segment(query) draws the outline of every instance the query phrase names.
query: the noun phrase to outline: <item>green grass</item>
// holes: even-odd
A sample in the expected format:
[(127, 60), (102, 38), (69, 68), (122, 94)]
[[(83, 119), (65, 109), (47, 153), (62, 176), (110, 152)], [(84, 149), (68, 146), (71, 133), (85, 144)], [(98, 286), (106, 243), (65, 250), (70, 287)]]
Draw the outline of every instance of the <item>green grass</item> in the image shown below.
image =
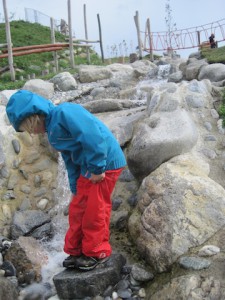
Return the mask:
[(223, 127), (225, 127), (225, 89), (223, 89), (222, 96), (222, 103), (219, 108), (219, 114), (223, 121)]
[[(34, 45), (45, 44), (51, 44), (51, 35), (50, 28), (36, 23), (31, 23), (23, 21), (11, 21), (10, 24), (11, 38), (13, 47), (17, 47)], [(44, 68), (45, 63), (51, 61), (53, 56), (49, 51), (45, 53), (37, 54), (30, 54), (30, 55), (14, 57), (14, 63), (15, 67), (25, 71), (25, 73), (29, 71), (36, 73), (35, 70), (29, 70), (31, 66), (37, 66), (41, 68)], [(6, 43), (5, 23), (0, 23), (0, 37), (1, 43)], [(65, 37), (57, 31), (55, 34), (56, 42), (65, 42)], [(0, 59), (0, 67), (5, 67), (8, 63), (7, 57), (4, 59)]]
[(213, 63), (221, 63), (225, 64), (225, 46), (221, 47), (212, 49), (210, 48), (206, 48), (202, 49), (201, 53), (203, 58), (206, 58), (208, 63), (212, 64)]

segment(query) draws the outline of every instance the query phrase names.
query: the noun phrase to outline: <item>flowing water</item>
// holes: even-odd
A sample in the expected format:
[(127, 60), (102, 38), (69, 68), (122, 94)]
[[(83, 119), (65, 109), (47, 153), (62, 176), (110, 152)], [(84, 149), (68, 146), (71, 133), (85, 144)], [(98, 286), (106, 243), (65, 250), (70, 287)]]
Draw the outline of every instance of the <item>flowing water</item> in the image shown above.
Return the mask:
[(64, 242), (64, 238), (66, 231), (68, 227), (68, 217), (64, 215), (64, 213), (68, 207), (70, 201), (71, 195), (69, 188), (68, 178), (64, 163), (61, 155), (59, 155), (58, 164), (58, 183), (56, 199), (57, 204), (54, 209), (55, 216), (52, 217), (52, 223), (54, 230), (54, 237), (50, 241), (42, 243), (48, 258), (48, 264), (42, 267), (42, 274), (43, 282), (50, 282), (52, 285), (52, 279), (54, 275), (58, 273), (64, 269), (62, 266), (62, 262), (68, 254), (65, 254), (63, 250)]
[(169, 64), (165, 64), (167, 65), (159, 65), (158, 68), (157, 73), (153, 78), (151, 74), (149, 79), (147, 75), (146, 78), (144, 80), (140, 81), (136, 87), (136, 92), (135, 99), (139, 105), (145, 105), (147, 101), (147, 95), (149, 92), (149, 88), (151, 87), (153, 88), (158, 86), (164, 83), (166, 83), (170, 73), (171, 65)]

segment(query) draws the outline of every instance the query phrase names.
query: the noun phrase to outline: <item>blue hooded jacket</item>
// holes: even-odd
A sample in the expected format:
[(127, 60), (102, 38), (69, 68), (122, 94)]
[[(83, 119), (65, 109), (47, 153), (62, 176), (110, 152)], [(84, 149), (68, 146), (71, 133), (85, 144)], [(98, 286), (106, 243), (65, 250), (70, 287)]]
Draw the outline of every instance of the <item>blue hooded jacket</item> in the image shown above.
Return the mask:
[(57, 150), (60, 151), (64, 160), (68, 174), (71, 192), (76, 194), (76, 182), (81, 174), (86, 177), (90, 177), (91, 173), (96, 174), (100, 174), (108, 170), (112, 170), (124, 167), (126, 164), (126, 160), (122, 150), (119, 144), (109, 129), (97, 118), (81, 106), (77, 104), (69, 103), (64, 103), (56, 106), (50, 101), (38, 95), (26, 90), (20, 90), (11, 96), (7, 105), (6, 110), (9, 119), (16, 131), (19, 131), (19, 127), (22, 121), (27, 117), (34, 114), (40, 114), (45, 116), (45, 126), (50, 144)]

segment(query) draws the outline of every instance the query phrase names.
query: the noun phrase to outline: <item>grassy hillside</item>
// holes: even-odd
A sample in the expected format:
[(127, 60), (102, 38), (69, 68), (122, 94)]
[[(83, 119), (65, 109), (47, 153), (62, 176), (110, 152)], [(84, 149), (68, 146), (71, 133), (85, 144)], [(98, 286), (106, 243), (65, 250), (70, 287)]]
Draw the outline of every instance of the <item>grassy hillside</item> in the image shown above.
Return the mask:
[[(13, 47), (17, 47), (34, 45), (51, 44), (51, 32), (49, 27), (41, 25), (37, 23), (31, 23), (23, 21), (10, 21), (11, 38)], [(51, 70), (53, 58), (53, 52), (44, 52), (46, 53), (31, 54), (22, 56), (18, 56), (13, 58), (15, 69), (16, 67), (16, 79), (18, 80), (20, 75), (25, 75), (35, 73), (40, 79), (41, 70), (45, 70), (47, 65)], [(59, 59), (59, 67), (66, 69), (70, 68), (69, 56), (64, 55), (62, 58), (63, 51), (57, 51), (58, 55), (60, 55), (61, 59)], [(0, 23), (0, 39), (1, 43), (6, 43), (5, 23)], [(93, 50), (91, 53), (91, 63), (101, 64), (101, 59)], [(59, 32), (55, 31), (55, 38), (56, 42), (65, 42), (65, 36)], [(76, 64), (87, 63), (87, 59), (76, 55), (75, 60)], [(8, 65), (8, 58), (0, 59), (0, 69)], [(1, 77), (1, 81), (4, 82), (10, 81), (10, 77), (8, 73)], [(85, 48), (78, 47), (74, 47), (74, 50), (78, 52), (79, 49), (79, 54), (86, 51)]]
[[(51, 43), (51, 35), (50, 28), (41, 25), (36, 23), (31, 23), (23, 21), (13, 21), (10, 23), (11, 37), (13, 47), (17, 47), (33, 45), (46, 44)], [(48, 61), (52, 60), (52, 53), (48, 53), (36, 54), (30, 54), (32, 55), (14, 57), (14, 63), (16, 67), (25, 71), (28, 71), (30, 65), (35, 65), (43, 67), (44, 63)], [(1, 43), (6, 43), (5, 23), (0, 23), (0, 39)], [(56, 42), (65, 42), (65, 36), (56, 31)], [(0, 59), (0, 67), (5, 67), (8, 63), (8, 59)]]
[(202, 57), (207, 59), (208, 63), (221, 63), (225, 64), (225, 46), (217, 48), (212, 49), (210, 48), (203, 48), (201, 52), (202, 56)]

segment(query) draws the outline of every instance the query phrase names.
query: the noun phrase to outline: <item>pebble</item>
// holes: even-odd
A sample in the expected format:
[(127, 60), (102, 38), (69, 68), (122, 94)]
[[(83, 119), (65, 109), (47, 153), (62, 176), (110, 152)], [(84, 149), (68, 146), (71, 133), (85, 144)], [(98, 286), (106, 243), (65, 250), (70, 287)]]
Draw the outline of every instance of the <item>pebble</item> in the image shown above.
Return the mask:
[(146, 293), (144, 288), (141, 288), (138, 293), (138, 294), (141, 298), (145, 298), (146, 297)]
[(20, 152), (21, 146), (20, 148), (20, 143), (17, 139), (13, 139), (12, 142), (13, 148), (16, 154), (19, 154)]
[(183, 256), (185, 257), (181, 257), (179, 261), (180, 266), (186, 269), (190, 269), (199, 270), (208, 268), (211, 264), (211, 261), (208, 260), (203, 258), (195, 257), (191, 257)]
[(131, 274), (133, 278), (137, 281), (144, 282), (146, 282), (153, 279), (154, 277), (154, 275), (150, 272), (145, 269), (141, 266), (137, 265), (139, 264), (134, 264), (132, 267)]
[(207, 245), (203, 247), (199, 250), (198, 255), (201, 256), (210, 256), (218, 254), (220, 252), (220, 248), (216, 246), (211, 245)]

